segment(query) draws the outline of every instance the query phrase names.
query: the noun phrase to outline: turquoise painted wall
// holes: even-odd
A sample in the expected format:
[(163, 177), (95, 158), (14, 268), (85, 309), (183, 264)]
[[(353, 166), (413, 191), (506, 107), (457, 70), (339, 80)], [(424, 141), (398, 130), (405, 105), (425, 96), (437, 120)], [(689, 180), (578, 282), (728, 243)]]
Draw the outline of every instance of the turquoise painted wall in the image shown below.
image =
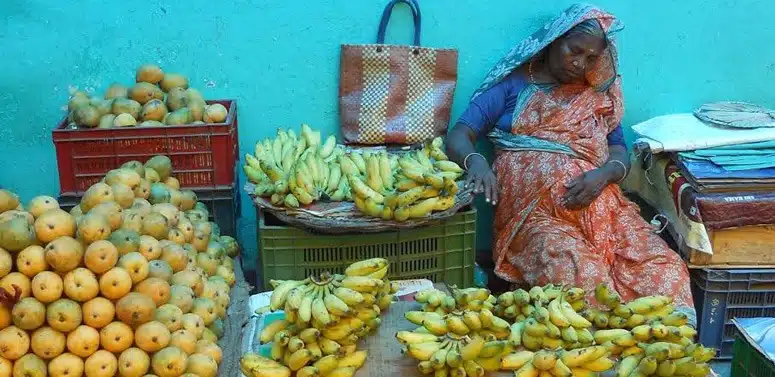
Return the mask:
[[(255, 141), (274, 133), (276, 126), (297, 126), (304, 121), (327, 132), (337, 132), (338, 44), (373, 42), (383, 1), (261, 1), (233, 0), (217, 7), (210, 1), (100, 1), (4, 0), (0, 12), (0, 45), (5, 56), (0, 73), (0, 184), (17, 192), (27, 201), (37, 194), (58, 194), (58, 177), (50, 130), (62, 118), (69, 85), (100, 93), (113, 81), (131, 82), (135, 66), (149, 61), (190, 76), (192, 85), (202, 89), (207, 98), (236, 98), (240, 103), (240, 149), (250, 152)], [(600, 0), (598, 4), (617, 14), (627, 26), (620, 38), (622, 71), (627, 109), (625, 124), (630, 125), (661, 113), (690, 110), (703, 102), (726, 99), (752, 101), (775, 108), (775, 50), (770, 46), (775, 27), (770, 16), (775, 6), (769, 0), (666, 0), (638, 1)], [(452, 118), (463, 112), (466, 100), (489, 68), (514, 44), (572, 1), (504, 0), (421, 0), (423, 15), (423, 43), (428, 46), (460, 48), (459, 79)], [(241, 241), (251, 253), (255, 252), (255, 215), (249, 200), (242, 200)], [(398, 8), (388, 33), (388, 41), (402, 43), (410, 40), (409, 10)], [(479, 205), (484, 215), (480, 225), (480, 247), (488, 247), (490, 235), (487, 206)]]

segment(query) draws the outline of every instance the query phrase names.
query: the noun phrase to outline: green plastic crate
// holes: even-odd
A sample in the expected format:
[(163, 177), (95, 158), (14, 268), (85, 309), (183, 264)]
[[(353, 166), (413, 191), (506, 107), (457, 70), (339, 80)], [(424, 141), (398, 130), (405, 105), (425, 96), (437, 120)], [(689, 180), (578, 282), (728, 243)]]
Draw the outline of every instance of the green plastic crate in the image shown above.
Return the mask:
[(301, 279), (324, 272), (341, 273), (351, 263), (368, 258), (381, 257), (390, 260), (389, 278), (395, 280), (424, 278), (436, 282), (441, 282), (469, 288), (473, 283), (476, 236), (476, 208), (459, 212), (447, 220), (415, 229), (378, 233), (338, 235), (314, 234), (283, 224), (269, 214), (258, 211), (258, 243), (260, 272), (264, 290), (268, 289), (270, 279)]
[(775, 377), (775, 365), (752, 344), (753, 340), (742, 330), (737, 322), (733, 320), (736, 329), (735, 338), (733, 346), (733, 355), (731, 373), (731, 377)]

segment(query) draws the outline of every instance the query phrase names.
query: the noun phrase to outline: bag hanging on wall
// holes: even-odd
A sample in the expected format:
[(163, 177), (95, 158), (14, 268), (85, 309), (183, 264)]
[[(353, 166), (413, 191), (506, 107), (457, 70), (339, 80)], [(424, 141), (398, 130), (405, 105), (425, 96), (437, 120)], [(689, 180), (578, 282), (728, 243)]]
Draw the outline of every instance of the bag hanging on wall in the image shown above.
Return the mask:
[[(339, 108), (342, 133), (346, 144), (361, 144), (372, 145), (393, 144), (410, 145), (445, 134), (448, 126), (454, 91), (456, 86), (458, 53), (456, 49), (441, 49), (420, 47), (421, 19), (419, 4), (414, 0), (393, 0), (385, 7), (379, 26), (376, 44), (341, 46)], [(394, 6), (399, 3), (406, 3), (412, 11), (415, 29), (413, 46), (385, 44), (385, 31)]]

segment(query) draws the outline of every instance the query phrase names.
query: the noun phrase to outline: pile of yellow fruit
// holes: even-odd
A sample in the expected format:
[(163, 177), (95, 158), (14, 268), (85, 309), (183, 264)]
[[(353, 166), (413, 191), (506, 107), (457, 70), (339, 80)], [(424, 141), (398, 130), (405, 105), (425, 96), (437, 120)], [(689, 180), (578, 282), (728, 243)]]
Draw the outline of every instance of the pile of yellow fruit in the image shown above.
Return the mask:
[(141, 126), (154, 126), (217, 123), (225, 122), (228, 114), (226, 107), (220, 104), (207, 105), (201, 93), (195, 89), (189, 87), (189, 79), (181, 74), (163, 72), (161, 68), (152, 64), (139, 66), (136, 72), (136, 83), (130, 87), (115, 83), (110, 85), (103, 97), (91, 97), (83, 91), (73, 91), (68, 103), (68, 120), (74, 126), (88, 128), (103, 128)]
[(309, 204), (322, 198), (332, 201), (341, 201), (349, 199), (351, 195), (346, 176), (342, 174), (337, 159), (343, 153), (343, 149), (337, 147), (335, 137), (331, 134), (321, 146), (320, 131), (312, 131), (307, 125), (303, 125), (299, 136), (292, 130), (278, 130), (277, 137), (255, 144), (255, 156), (246, 153), (246, 163), (243, 168), (248, 180), (256, 185), (254, 195), (261, 197), (270, 197), (272, 204), (294, 208)]
[(453, 207), (458, 187), (456, 181), (464, 172), (456, 163), (449, 161), (441, 149), (443, 140), (437, 137), (415, 152), (398, 154), (353, 150), (348, 152), (336, 144), (335, 136), (329, 135), (321, 145), (321, 134), (304, 124), (298, 137), (293, 129), (278, 130), (276, 137), (256, 144), (254, 155), (246, 154), (246, 163), (243, 168), (248, 180), (256, 185), (254, 192), (256, 196), (269, 198), (273, 205), (295, 208), (321, 200), (332, 201), (354, 201), (356, 208), (365, 215), (390, 220), (405, 221), (412, 218), (425, 218), (434, 211), (443, 211)]
[(342, 156), (343, 171), (349, 176), (350, 184), (355, 194), (355, 206), (363, 213), (372, 217), (379, 217), (385, 220), (403, 221), (427, 217), (434, 211), (444, 211), (454, 206), (458, 187), (456, 180), (464, 171), (455, 163), (448, 160), (441, 149), (442, 139), (436, 138), (414, 153), (406, 153), (397, 159), (397, 168), (391, 169), (388, 157), (384, 154), (367, 156), (365, 173), (363, 180), (357, 175), (352, 167), (348, 167), (347, 156)]
[[(419, 361), (418, 368), (421, 373), (434, 376), (481, 377), (486, 371), (507, 370), (514, 371), (516, 377), (585, 377), (612, 370), (620, 377), (675, 376), (704, 377), (711, 371), (708, 363), (717, 351), (694, 343), (695, 330), (687, 324), (687, 314), (676, 311), (671, 299), (665, 296), (647, 296), (626, 303), (604, 285), (597, 286), (595, 299), (610, 310), (585, 309), (584, 292), (581, 288), (549, 286), (507, 292), (494, 299), (486, 289), (452, 290), (452, 295), (433, 289), (416, 293), (415, 299), (423, 304), (422, 311), (406, 313), (408, 321), (421, 325), (417, 330), (397, 332), (396, 336), (409, 355)], [(513, 323), (493, 315), (491, 309)], [(618, 328), (606, 328), (613, 321)]]
[(288, 377), (294, 371), (297, 377), (351, 377), (366, 361), (367, 351), (357, 351), (357, 342), (378, 328), (381, 322), (380, 314), (389, 307), (398, 286), (385, 278), (389, 267), (387, 259), (375, 258), (354, 263), (346, 269), (344, 275), (325, 274), (303, 280), (273, 281), (274, 290), (271, 296), (269, 310), (284, 309), (285, 318), (267, 325), (258, 336), (262, 344), (271, 343), (270, 359), (254, 354), (247, 354), (241, 358), (241, 370), (247, 377)]
[(223, 355), (216, 341), (223, 333), (231, 286), (235, 283), (233, 259), (240, 249), (232, 237), (220, 235), (216, 226), (208, 221), (208, 211), (192, 191), (180, 189), (167, 156), (155, 156), (145, 163), (134, 161), (108, 173), (102, 181), (89, 188), (79, 204), (68, 213), (61, 209), (56, 199), (40, 195), (23, 207), (14, 193), (0, 189), (0, 300), (4, 305), (0, 306), (0, 375), (70, 377), (85, 375), (89, 377), (139, 377), (150, 374), (162, 377), (192, 376), (215, 377)]

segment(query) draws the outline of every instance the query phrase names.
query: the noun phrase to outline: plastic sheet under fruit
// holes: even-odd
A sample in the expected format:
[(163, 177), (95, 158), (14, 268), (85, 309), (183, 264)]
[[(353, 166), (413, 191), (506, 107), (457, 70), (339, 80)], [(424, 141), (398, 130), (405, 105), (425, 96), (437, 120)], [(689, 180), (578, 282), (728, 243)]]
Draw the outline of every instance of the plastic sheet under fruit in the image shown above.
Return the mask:
[(770, 361), (775, 362), (775, 318), (763, 317), (765, 318), (739, 318), (735, 319), (739, 328), (753, 344), (752, 345), (764, 354)]

